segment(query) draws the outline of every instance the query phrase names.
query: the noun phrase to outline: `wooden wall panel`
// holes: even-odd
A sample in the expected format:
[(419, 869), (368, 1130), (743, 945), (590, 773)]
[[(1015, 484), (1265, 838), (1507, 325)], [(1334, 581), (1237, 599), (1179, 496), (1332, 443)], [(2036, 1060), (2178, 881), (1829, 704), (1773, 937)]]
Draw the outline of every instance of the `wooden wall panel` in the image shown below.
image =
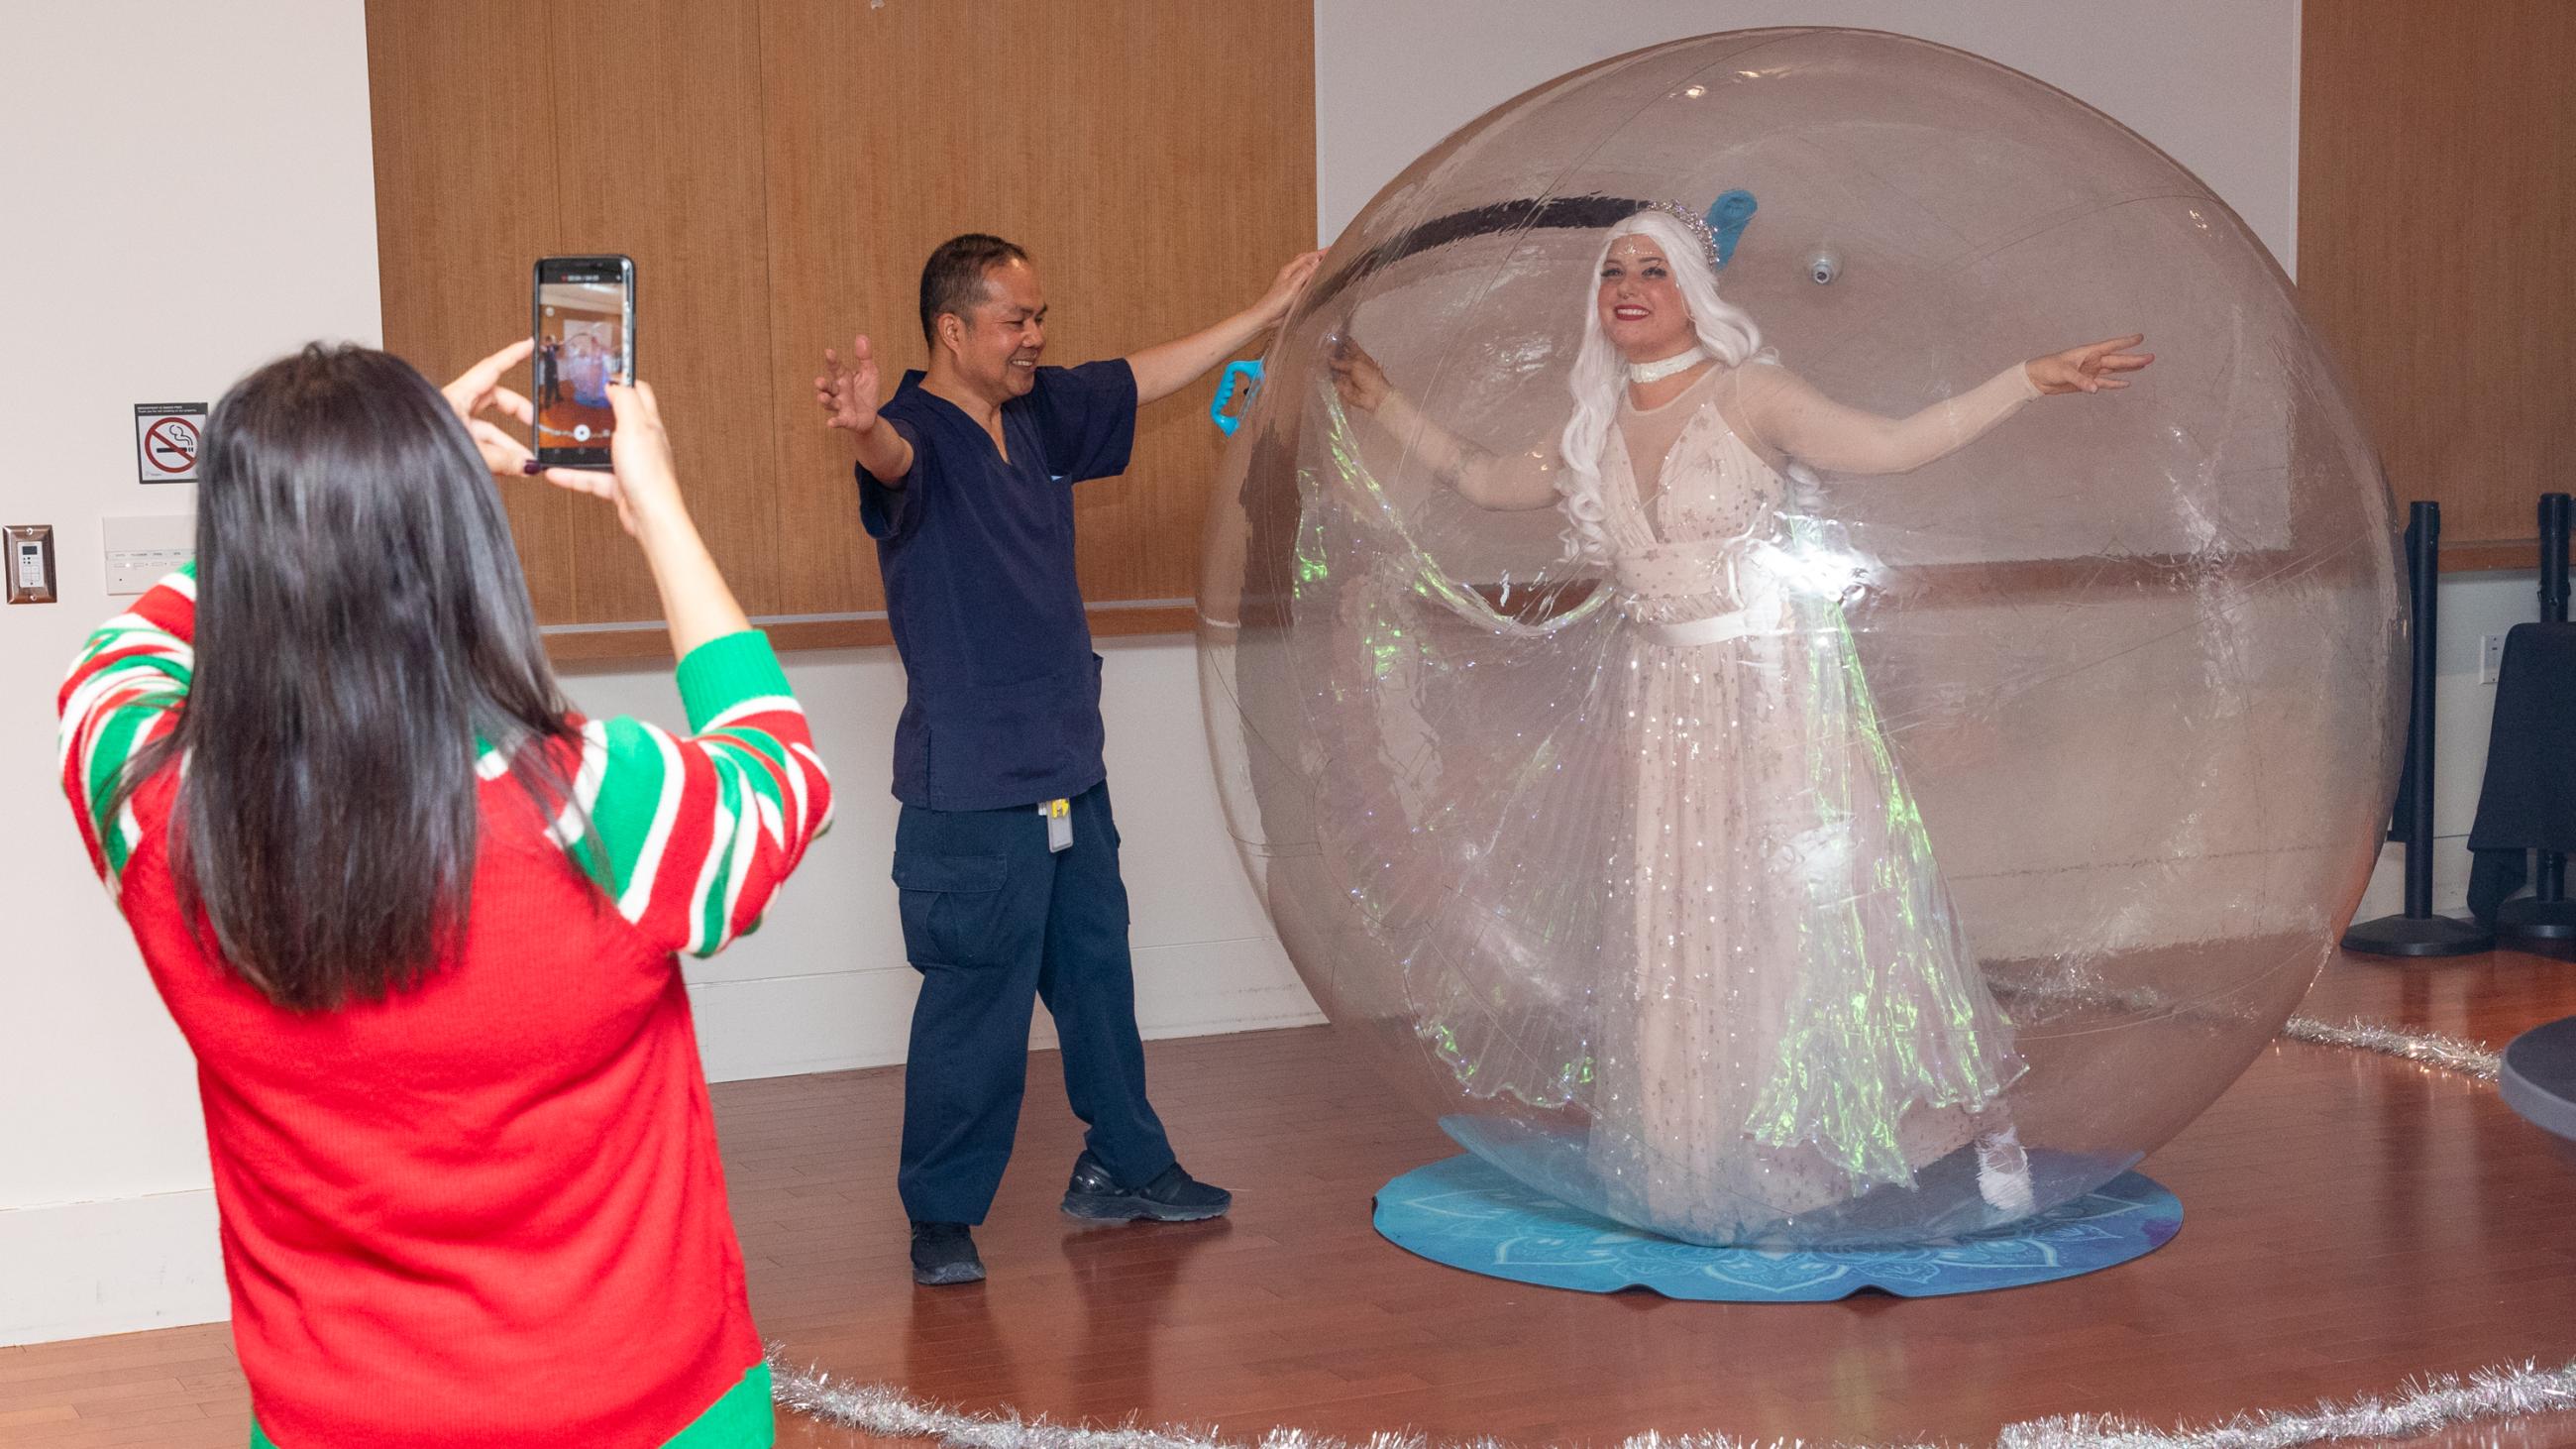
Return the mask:
[(2561, 0), (2483, 0), (2475, 6), (2436, 6), (2401, 0), (2312, 0), (2303, 7), (2298, 281), (2304, 305), (2347, 369), (2399, 500), (2436, 499), (2444, 507), (2445, 569), (2533, 567), (2536, 495), (2576, 488), (2576, 208), (2576, 4)]
[[(662, 404), (697, 524), (748, 613), (773, 613), (777, 587), (776, 447), (768, 421), (767, 381), (758, 363), (769, 351), (758, 21), (747, 5), (659, 0), (610, 7), (551, 5), (530, 11), (545, 17), (556, 133), (557, 249), (566, 253), (625, 252), (638, 264), (639, 366)], [(659, 599), (637, 550), (607, 508), (577, 512), (572, 553), (577, 618), (592, 621), (658, 621)]]
[[(823, 350), (866, 330), (892, 376), (924, 360), (916, 309), (919, 264), (940, 241), (965, 230), (995, 231), (1029, 248), (1050, 293), (1049, 359), (1063, 363), (1123, 353), (1205, 324), (1254, 299), (1284, 259), (1309, 244), (1314, 210), (1311, 12), (1305, 3), (1220, 8), (1163, 0), (1078, 4), (1048, 0), (834, 7), (775, 0), (765, 7), (774, 330), (783, 494), (800, 515), (844, 518), (845, 526), (784, 542), (804, 555), (781, 572), (796, 587), (854, 578), (869, 608), (880, 601), (848, 482), (848, 445), (818, 425), (809, 386)], [(1192, 591), (1202, 487), (1221, 450), (1203, 415), (1208, 385), (1146, 414), (1130, 474), (1078, 493), (1084, 584), (1094, 601), (1172, 600)], [(786, 606), (801, 613), (826, 604), (811, 593)]]
[[(1285, 258), (1311, 244), (1314, 195), (1311, 4), (1298, 0), (1219, 8), (1173, 0), (894, 0), (882, 7), (801, 0), (724, 4), (647, 0), (610, 10), (369, 0), (388, 347), (446, 368), (524, 328), (527, 263), (542, 251), (625, 250), (640, 265), (643, 371), (663, 397), (699, 521), (747, 606), (792, 647), (884, 642), (872, 547), (857, 524), (848, 443), (822, 427), (810, 393), (822, 350), (867, 330), (893, 378), (924, 358), (915, 312), (919, 266), (936, 243), (963, 230), (996, 231), (1030, 248), (1051, 297), (1050, 361), (1117, 355), (1205, 324), (1254, 300)], [(1204, 494), (1220, 458), (1203, 385), (1146, 413), (1129, 474), (1079, 491), (1080, 566), (1099, 634), (1187, 628)], [(570, 500), (531, 497), (512, 505), (539, 605), (564, 657), (610, 657), (659, 649), (659, 628), (615, 629), (657, 617), (648, 581), (613, 521)]]
[[(544, 36), (518, 0), (464, 0), (436, 5), (407, 0), (369, 0), (367, 26), (383, 332), (387, 346), (441, 382), (528, 329), (528, 280), (533, 259), (552, 249), (557, 233), (554, 114)], [(575, 619), (573, 551), (579, 501), (534, 482), (502, 491), (538, 615), (547, 620)], [(520, 368), (511, 385), (528, 391), (527, 368)]]

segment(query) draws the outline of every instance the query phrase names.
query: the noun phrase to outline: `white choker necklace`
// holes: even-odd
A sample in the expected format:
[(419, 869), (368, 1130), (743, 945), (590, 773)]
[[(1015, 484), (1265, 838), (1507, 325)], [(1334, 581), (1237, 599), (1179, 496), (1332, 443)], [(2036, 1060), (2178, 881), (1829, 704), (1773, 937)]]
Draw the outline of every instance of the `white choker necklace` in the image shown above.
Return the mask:
[(1628, 380), (1637, 385), (1650, 384), (1685, 371), (1710, 359), (1711, 355), (1704, 346), (1695, 346), (1674, 356), (1648, 363), (1629, 363), (1626, 368)]

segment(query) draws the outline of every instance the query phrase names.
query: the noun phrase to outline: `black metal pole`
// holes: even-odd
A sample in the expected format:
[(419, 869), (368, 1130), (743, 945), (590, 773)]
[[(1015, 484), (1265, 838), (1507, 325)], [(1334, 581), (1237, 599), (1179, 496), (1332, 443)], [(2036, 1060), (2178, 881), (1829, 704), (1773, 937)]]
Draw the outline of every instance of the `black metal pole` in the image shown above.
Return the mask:
[(2415, 782), (2405, 819), (2398, 822), (2404, 834), (2404, 914), (2350, 925), (2341, 943), (2348, 952), (2403, 957), (2436, 957), (2491, 951), (2495, 937), (2474, 922), (2438, 916), (2432, 910), (2433, 845), (2435, 824), (2434, 759), (2439, 506), (2431, 501), (2411, 504), (2408, 539), (2412, 671), (2408, 771)]
[(2540, 552), (2539, 571), (2540, 619), (2544, 622), (2568, 622), (2570, 597), (2569, 564), (2571, 497), (2565, 493), (2542, 494), (2539, 503), (2539, 532)]
[(2537, 853), (2534, 900), (2542, 906), (2564, 906), (2567, 901), (2565, 890), (2567, 857), (2561, 853), (2544, 851)]
[[(2562, 492), (2541, 495), (2539, 513), (2541, 621), (2563, 623), (2568, 620), (2569, 588), (2570, 495)], [(2544, 851), (2537, 857), (2536, 894), (2542, 902), (2554, 905), (2565, 901), (2566, 856)]]
[(2411, 726), (2409, 736), (2414, 753), (2409, 762), (2416, 782), (2406, 827), (2404, 913), (2409, 920), (2432, 919), (2432, 842), (2435, 831), (2433, 775), (2436, 725), (2435, 693), (2438, 602), (2439, 505), (2430, 501), (2412, 504), (2409, 532), (2412, 634)]

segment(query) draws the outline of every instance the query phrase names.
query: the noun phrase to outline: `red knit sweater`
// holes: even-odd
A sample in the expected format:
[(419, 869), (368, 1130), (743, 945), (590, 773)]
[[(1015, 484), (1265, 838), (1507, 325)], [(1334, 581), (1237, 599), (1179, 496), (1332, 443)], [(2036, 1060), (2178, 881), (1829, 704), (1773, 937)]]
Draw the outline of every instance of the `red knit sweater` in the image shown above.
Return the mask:
[(282, 1011), (197, 945), (177, 905), (166, 828), (177, 780), (168, 769), (144, 785), (117, 822), (93, 814), (132, 752), (167, 729), (185, 703), (193, 582), (180, 575), (94, 636), (63, 690), (65, 784), (85, 836), (198, 1063), (238, 1348), (260, 1428), (283, 1449), (456, 1445), (660, 1445), (689, 1426), (760, 1364), (677, 949), (710, 952), (751, 924), (829, 816), (829, 787), (775, 658), (757, 633), (712, 641), (679, 667), (694, 739), (623, 719), (586, 725), (580, 788), (604, 850), (605, 892), (578, 870), (494, 757), (484, 759), (479, 856), (463, 945), (416, 990), (316, 1015)]

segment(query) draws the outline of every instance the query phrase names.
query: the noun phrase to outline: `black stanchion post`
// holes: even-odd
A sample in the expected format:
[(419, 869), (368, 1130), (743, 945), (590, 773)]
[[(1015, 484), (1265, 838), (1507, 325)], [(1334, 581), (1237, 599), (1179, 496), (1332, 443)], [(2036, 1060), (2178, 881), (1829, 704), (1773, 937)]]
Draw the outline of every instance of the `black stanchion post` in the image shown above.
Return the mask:
[(2571, 495), (2564, 493), (2542, 494), (2539, 505), (2540, 560), (2539, 565), (2540, 618), (2544, 622), (2568, 622), (2570, 600), (2569, 559), (2571, 512)]
[[(2535, 852), (2532, 896), (2505, 901), (2496, 908), (2496, 934), (2503, 940), (2567, 941), (2576, 938), (2576, 904), (2566, 897), (2566, 855), (2551, 851)], [(2539, 586), (2540, 620), (2545, 624), (2562, 624), (2568, 621), (2569, 589), (2570, 494), (2550, 492), (2539, 499)]]
[(2413, 673), (2410, 696), (2411, 722), (2407, 768), (2414, 782), (2405, 819), (2399, 822), (2404, 838), (2405, 913), (2352, 924), (2343, 937), (2343, 948), (2354, 953), (2407, 957), (2436, 957), (2479, 953), (2493, 949), (2495, 937), (2475, 923), (2436, 915), (2432, 909), (2432, 846), (2434, 835), (2435, 654), (2437, 617), (2439, 508), (2435, 502), (2412, 503), (2408, 539), (2411, 610), (2410, 621)]

